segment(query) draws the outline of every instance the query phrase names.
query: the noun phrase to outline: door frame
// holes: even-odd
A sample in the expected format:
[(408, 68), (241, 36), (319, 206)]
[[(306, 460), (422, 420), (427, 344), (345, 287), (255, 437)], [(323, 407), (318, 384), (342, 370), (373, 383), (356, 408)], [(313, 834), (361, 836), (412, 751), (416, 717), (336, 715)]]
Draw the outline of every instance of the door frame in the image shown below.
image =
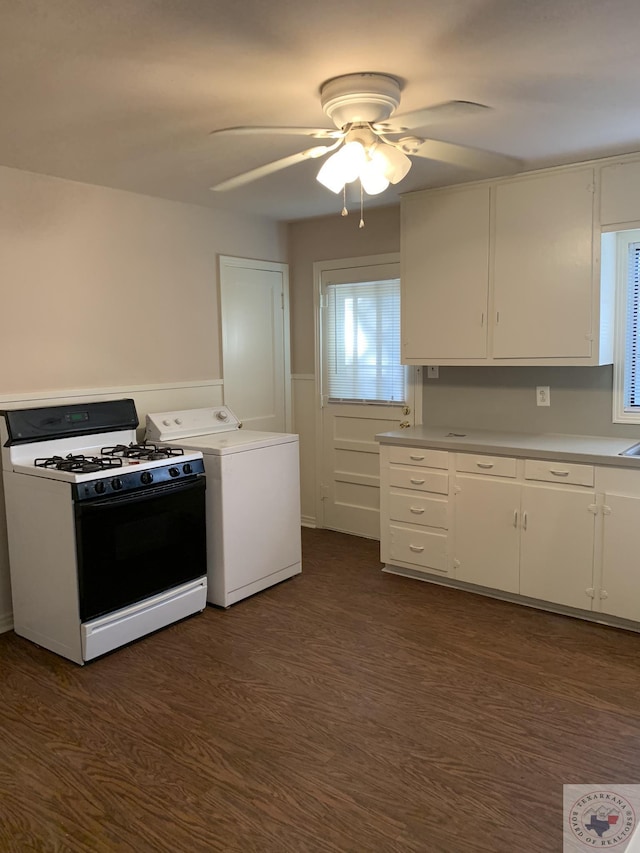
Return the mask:
[(223, 255), (218, 255), (219, 278), (218, 297), (218, 310), (220, 327), (220, 350), (219, 354), (223, 383), (223, 400), (224, 398), (224, 368), (223, 345), (224, 329), (222, 311), (222, 290), (225, 268), (230, 267), (250, 269), (259, 271), (263, 270), (281, 273), (283, 289), (282, 300), (283, 322), (283, 353), (285, 425), (285, 432), (292, 432), (293, 427), (292, 418), (292, 394), (290, 335), (289, 267), (287, 263), (273, 262)]
[[(321, 309), (322, 274), (327, 271), (339, 269), (352, 269), (393, 264), (400, 264), (400, 252), (381, 254), (313, 262), (314, 295), (315, 369), (315, 413), (316, 435), (315, 470), (316, 491), (315, 498), (315, 515), (316, 527), (324, 529), (324, 505), (322, 491), (323, 457), (324, 439), (322, 393), (322, 361), (323, 357), (322, 344)], [(414, 425), (422, 424), (422, 366), (408, 366), (407, 386), (411, 391), (413, 397)]]

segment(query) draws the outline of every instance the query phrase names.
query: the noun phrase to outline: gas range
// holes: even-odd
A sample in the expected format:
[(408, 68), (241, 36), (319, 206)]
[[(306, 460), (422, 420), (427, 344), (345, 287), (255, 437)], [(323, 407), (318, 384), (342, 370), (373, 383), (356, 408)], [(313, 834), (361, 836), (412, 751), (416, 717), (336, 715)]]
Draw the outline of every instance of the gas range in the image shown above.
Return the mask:
[(78, 663), (88, 661), (166, 625), (203, 610), (206, 605), (206, 532), (204, 463), (201, 452), (137, 441), (138, 418), (133, 400), (118, 400), (3, 411), (0, 420), (0, 438), (10, 558), (15, 633)]

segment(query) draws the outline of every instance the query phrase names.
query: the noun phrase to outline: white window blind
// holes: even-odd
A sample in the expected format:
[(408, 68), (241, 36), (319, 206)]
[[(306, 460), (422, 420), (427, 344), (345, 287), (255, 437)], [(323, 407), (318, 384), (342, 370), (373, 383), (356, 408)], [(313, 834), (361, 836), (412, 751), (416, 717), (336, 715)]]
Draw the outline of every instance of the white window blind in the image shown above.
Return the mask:
[(640, 355), (639, 351), (640, 343), (639, 325), (640, 321), (639, 303), (640, 299), (640, 242), (630, 242), (628, 247), (627, 297), (626, 316), (625, 350), (624, 373), (624, 405), (626, 411), (640, 411)]
[(405, 369), (400, 363), (400, 279), (333, 284), (326, 285), (326, 325), (327, 393), (330, 401), (344, 401), (402, 403), (405, 398)]

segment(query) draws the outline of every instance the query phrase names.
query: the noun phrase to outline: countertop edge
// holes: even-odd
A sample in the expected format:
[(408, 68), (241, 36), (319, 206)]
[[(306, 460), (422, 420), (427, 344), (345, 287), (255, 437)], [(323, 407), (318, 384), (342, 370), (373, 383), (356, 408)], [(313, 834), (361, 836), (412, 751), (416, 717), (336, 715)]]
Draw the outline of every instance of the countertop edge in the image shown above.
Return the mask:
[[(617, 447), (613, 452), (588, 452), (570, 449), (566, 447), (559, 448), (535, 446), (536, 435), (522, 434), (523, 444), (518, 445), (518, 438), (513, 434), (509, 439), (515, 443), (506, 445), (488, 438), (477, 439), (453, 436), (437, 437), (417, 435), (411, 430), (400, 433), (391, 432), (378, 434), (374, 437), (381, 445), (421, 447), (454, 452), (467, 452), (509, 457), (539, 459), (561, 459), (565, 461), (640, 470), (640, 457), (619, 456), (620, 451), (626, 449), (636, 443), (632, 440), (595, 436), (557, 436), (549, 434), (541, 436), (541, 444), (551, 442), (556, 439), (565, 444), (575, 441), (588, 439)], [(464, 432), (460, 430), (447, 428), (447, 432)]]

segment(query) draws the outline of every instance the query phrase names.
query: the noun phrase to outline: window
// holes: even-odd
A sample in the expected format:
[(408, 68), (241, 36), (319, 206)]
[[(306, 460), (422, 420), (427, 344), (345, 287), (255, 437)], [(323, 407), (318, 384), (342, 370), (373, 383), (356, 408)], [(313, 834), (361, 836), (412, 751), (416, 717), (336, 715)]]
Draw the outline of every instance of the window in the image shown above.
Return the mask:
[(614, 371), (614, 421), (631, 422), (640, 423), (640, 229), (616, 233), (617, 298), (616, 319), (616, 351)]
[(396, 278), (385, 280), (327, 284), (325, 291), (325, 317), (326, 393), (330, 401), (343, 401), (401, 403), (405, 400), (405, 369), (400, 363), (400, 280)]

